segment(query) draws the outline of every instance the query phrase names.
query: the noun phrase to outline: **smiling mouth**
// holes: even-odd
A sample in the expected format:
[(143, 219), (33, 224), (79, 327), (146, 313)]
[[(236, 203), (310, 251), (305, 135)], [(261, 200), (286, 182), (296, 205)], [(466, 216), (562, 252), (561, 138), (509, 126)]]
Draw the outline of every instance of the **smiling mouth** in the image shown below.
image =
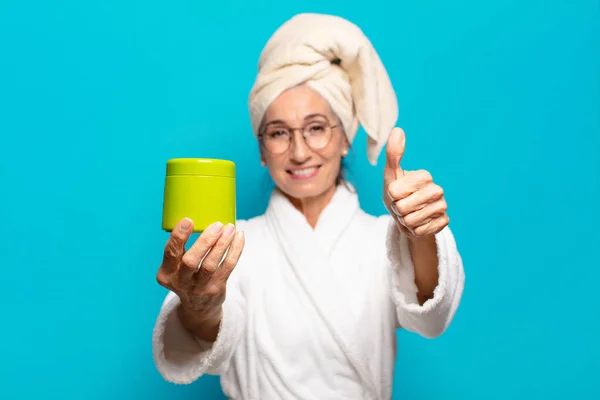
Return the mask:
[(312, 177), (316, 176), (320, 167), (321, 166), (316, 166), (318, 167), (312, 167), (287, 171), (291, 178), (299, 180), (312, 178)]

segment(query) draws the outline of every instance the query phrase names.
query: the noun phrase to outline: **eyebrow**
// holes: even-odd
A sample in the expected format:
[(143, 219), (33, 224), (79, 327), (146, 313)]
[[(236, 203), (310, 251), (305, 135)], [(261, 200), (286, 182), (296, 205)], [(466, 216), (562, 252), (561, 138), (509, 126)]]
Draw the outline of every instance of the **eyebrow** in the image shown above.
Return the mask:
[[(304, 122), (305, 121), (312, 119), (316, 117), (321, 117), (327, 119), (328, 119), (326, 115), (319, 113), (313, 113), (308, 115), (304, 118)], [(285, 121), (278, 119), (279, 120), (274, 120), (270, 121), (264, 125), (265, 128), (270, 125), (274, 124), (278, 124), (287, 125)]]

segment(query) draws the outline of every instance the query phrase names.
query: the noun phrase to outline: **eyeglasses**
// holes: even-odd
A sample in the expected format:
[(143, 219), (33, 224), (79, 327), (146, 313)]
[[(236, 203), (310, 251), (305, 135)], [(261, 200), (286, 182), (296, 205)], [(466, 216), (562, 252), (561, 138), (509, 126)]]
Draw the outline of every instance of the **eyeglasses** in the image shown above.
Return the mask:
[(331, 140), (333, 130), (338, 125), (330, 125), (328, 121), (322, 120), (313, 121), (300, 128), (295, 128), (276, 126), (268, 127), (263, 133), (259, 134), (263, 147), (270, 153), (277, 155), (285, 153), (289, 149), (293, 136), (294, 130), (300, 130), (307, 146), (313, 150), (320, 150), (326, 147)]

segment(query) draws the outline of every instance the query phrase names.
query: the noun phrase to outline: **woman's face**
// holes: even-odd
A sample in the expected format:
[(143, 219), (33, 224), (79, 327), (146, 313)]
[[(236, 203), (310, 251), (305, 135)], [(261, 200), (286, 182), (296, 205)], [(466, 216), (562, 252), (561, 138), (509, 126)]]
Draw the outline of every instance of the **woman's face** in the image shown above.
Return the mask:
[[(302, 199), (320, 196), (333, 187), (340, 170), (341, 158), (347, 152), (348, 144), (342, 128), (326, 100), (308, 86), (303, 85), (285, 91), (273, 102), (267, 110), (261, 132), (264, 136), (261, 157), (277, 187), (289, 196), (298, 199)], [(281, 149), (286, 147), (284, 142), (290, 137), (288, 149), (281, 153)], [(309, 138), (305, 141), (303, 134), (303, 126)], [(313, 147), (307, 145), (307, 140)]]

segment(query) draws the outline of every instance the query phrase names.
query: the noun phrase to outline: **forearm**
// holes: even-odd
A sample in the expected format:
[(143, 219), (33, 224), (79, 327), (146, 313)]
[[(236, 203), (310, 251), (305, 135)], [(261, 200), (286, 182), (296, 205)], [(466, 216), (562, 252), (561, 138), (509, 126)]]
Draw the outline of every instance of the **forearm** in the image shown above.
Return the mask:
[(432, 234), (431, 236), (415, 238), (410, 236), (408, 241), (411, 257), (414, 267), (415, 283), (418, 290), (417, 297), (421, 306), (429, 299), (433, 298), (434, 289), (437, 287), (439, 280), (438, 266), (439, 262), (436, 242), (435, 238)]
[(220, 327), (222, 315), (222, 306), (208, 313), (204, 313), (200, 314), (197, 312), (190, 311), (181, 305), (179, 305), (177, 312), (182, 325), (192, 334), (201, 340), (207, 342), (213, 342), (216, 340)]
[(205, 374), (216, 375), (221, 374), (228, 369), (230, 360), (243, 334), (245, 323), (243, 300), (233, 287), (226, 300), (221, 306), (222, 310), (204, 318), (200, 318), (194, 313), (189, 313), (182, 309), (179, 297), (173, 292), (169, 292), (162, 306), (154, 327), (152, 340), (153, 356), (158, 369), (164, 378), (171, 382), (188, 384)]
[(389, 224), (387, 245), (391, 271), (391, 296), (396, 308), (398, 326), (426, 337), (431, 338), (441, 335), (450, 323), (460, 302), (464, 286), (464, 272), (461, 257), (457, 250), (454, 238), (449, 228), (445, 228), (434, 236), (434, 242), (427, 240), (417, 242), (401, 232), (397, 225), (393, 222)]

